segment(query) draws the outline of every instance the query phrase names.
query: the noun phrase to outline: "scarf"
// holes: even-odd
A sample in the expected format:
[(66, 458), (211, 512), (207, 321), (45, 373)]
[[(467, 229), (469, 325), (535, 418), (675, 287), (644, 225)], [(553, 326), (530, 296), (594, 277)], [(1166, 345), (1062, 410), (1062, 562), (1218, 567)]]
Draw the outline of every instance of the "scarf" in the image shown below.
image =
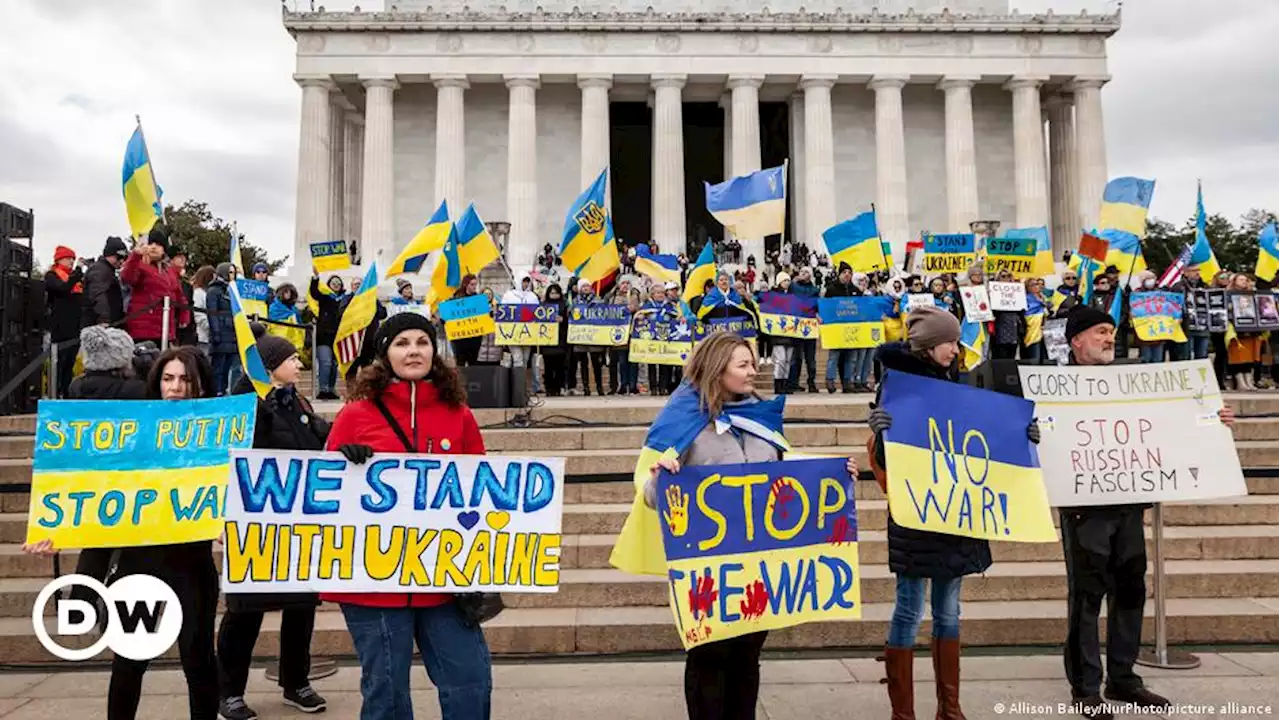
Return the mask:
[[(71, 271), (59, 264), (55, 264), (52, 269), (55, 274), (64, 282), (68, 281)], [(71, 288), (71, 293), (83, 293), (83, 286), (82, 282), (78, 282)]]

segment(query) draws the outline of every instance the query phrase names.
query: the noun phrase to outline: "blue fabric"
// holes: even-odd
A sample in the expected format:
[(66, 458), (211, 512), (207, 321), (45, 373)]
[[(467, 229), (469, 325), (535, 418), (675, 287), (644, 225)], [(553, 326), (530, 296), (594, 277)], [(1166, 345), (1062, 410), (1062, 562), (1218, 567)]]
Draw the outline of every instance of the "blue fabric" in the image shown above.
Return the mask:
[(840, 349), (838, 350), (829, 350), (826, 371), (826, 381), (831, 382), (835, 380), (837, 372), (837, 365), (839, 368), (839, 378), (842, 383), (852, 382), (854, 369), (855, 349)]
[(932, 637), (946, 640), (959, 639), (959, 627), (961, 578), (957, 577), (948, 581), (930, 580), (925, 578), (897, 575), (896, 596), (887, 643), (892, 648), (914, 648), (916, 635), (923, 617), (926, 581), (931, 584)]
[(211, 362), (214, 379), (215, 391), (217, 395), (226, 394), (230, 388), (234, 387), (234, 383), (230, 382), (231, 368), (239, 368), (239, 358), (237, 352), (220, 352), (215, 350), (211, 356)]
[(301, 324), (301, 315), (296, 307), (285, 303), (276, 298), (272, 302), (268, 309), (268, 319), (274, 321), (280, 321)]
[(1191, 345), (1192, 359), (1205, 359), (1209, 357), (1210, 345), (1210, 336), (1193, 336), (1189, 338)]
[(860, 384), (867, 384), (872, 376), (872, 372), (874, 365), (875, 348), (861, 348), (854, 351), (855, 357), (852, 376), (855, 383)]
[(1141, 363), (1156, 363), (1164, 361), (1164, 342), (1158, 342), (1150, 345), (1144, 345), (1139, 348), (1139, 357)]
[(414, 716), (410, 692), (410, 677), (415, 642), (432, 683), (436, 686), (443, 720), (489, 720), (492, 685), (490, 654), (481, 631), (465, 625), (455, 604), (451, 603), (425, 608), (379, 608), (345, 604), (341, 606), (361, 667), (361, 685), (362, 703), (360, 720), (412, 720)]
[[(694, 388), (686, 381), (681, 384), (660, 412), (649, 429), (643, 446), (663, 453), (671, 448), (678, 454), (687, 449), (701, 430), (713, 420), (703, 407)], [(785, 396), (778, 396), (768, 400), (751, 400), (724, 405), (719, 419), (728, 420), (732, 415), (756, 422), (781, 436)], [(774, 438), (762, 437), (765, 441), (774, 442)], [(790, 448), (778, 446), (784, 451)]]
[(336, 358), (332, 346), (324, 345), (316, 345), (316, 359), (318, 392), (326, 392), (331, 393), (335, 390), (337, 369)]
[(238, 353), (231, 302), (227, 283), (216, 279), (208, 287), (206, 291), (205, 309), (209, 311), (208, 318), (211, 350), (216, 354), (225, 352)]
[(727, 295), (721, 292), (717, 286), (713, 286), (705, 295), (698, 312), (698, 318), (703, 317), (716, 308), (727, 305), (745, 310), (747, 309), (741, 296), (736, 289), (731, 288)]

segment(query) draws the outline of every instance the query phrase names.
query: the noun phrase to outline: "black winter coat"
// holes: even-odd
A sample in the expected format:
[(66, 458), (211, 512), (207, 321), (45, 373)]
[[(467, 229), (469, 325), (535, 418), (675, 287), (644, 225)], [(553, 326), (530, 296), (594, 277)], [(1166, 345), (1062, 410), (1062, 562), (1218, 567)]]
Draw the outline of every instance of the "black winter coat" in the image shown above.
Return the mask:
[[(888, 525), (889, 567), (893, 573), (913, 577), (923, 577), (940, 580), (949, 580), (967, 575), (985, 572), (993, 562), (987, 540), (905, 528), (898, 525), (889, 518)], [(948, 381), (952, 380), (949, 368), (939, 368), (911, 353), (906, 343), (897, 342), (882, 345), (875, 356), (885, 369), (909, 373)], [(883, 435), (878, 433), (875, 446), (878, 461), (884, 464)], [(880, 399), (878, 391), (876, 401), (878, 406)]]
[(333, 345), (340, 322), (342, 307), (341, 303), (342, 299), (320, 292), (318, 278), (312, 277), (309, 289), (309, 294), (316, 302), (318, 310), (316, 321), (316, 340), (317, 346), (326, 347)]
[(83, 279), (83, 290), (82, 327), (106, 323), (116, 323), (124, 317), (124, 308), (123, 295), (116, 268), (104, 259), (100, 258), (85, 273)]
[(48, 314), (48, 329), (52, 341), (57, 342), (78, 338), (79, 334), (83, 301), (81, 293), (74, 292), (75, 286), (81, 283), (83, 275), (82, 268), (76, 268), (71, 271), (65, 281), (52, 269), (47, 272), (44, 279), (46, 298), (46, 310)]
[(210, 346), (210, 353), (234, 353), (238, 352), (233, 316), (231, 312), (231, 300), (227, 282), (215, 277), (206, 290), (206, 308), (208, 315)]

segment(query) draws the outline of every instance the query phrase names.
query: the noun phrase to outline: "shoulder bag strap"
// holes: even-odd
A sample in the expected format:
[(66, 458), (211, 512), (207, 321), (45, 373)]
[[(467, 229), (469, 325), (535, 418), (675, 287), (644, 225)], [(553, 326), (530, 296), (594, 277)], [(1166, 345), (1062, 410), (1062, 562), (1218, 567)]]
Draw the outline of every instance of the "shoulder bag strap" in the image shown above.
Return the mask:
[(375, 406), (380, 412), (401, 441), (408, 453), (417, 453), (418, 451), (412, 444), (401, 426), (395, 419), (382, 401), (380, 397), (374, 397), (372, 401)]

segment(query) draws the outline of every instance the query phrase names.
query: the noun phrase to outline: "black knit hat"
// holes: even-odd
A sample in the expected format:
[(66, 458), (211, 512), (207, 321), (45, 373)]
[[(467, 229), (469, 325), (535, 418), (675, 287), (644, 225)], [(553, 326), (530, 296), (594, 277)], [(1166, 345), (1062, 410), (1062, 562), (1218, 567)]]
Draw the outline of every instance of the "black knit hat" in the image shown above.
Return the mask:
[(1066, 339), (1068, 343), (1077, 335), (1097, 325), (1105, 323), (1114, 327), (1116, 323), (1110, 314), (1089, 306), (1078, 306), (1068, 314), (1065, 332)]
[(149, 232), (148, 237), (148, 244), (156, 244), (168, 251), (170, 243), (167, 232), (162, 228), (158, 226), (154, 226)]
[(420, 330), (426, 333), (430, 339), (434, 348), (437, 343), (435, 327), (428, 318), (415, 312), (401, 312), (390, 317), (381, 324), (375, 339), (375, 351), (377, 359), (386, 360), (388, 348), (397, 335), (409, 330)]
[(265, 366), (268, 371), (274, 371), (290, 358), (298, 354), (296, 347), (289, 340), (275, 335), (265, 334), (259, 337), (256, 343), (259, 353)]

